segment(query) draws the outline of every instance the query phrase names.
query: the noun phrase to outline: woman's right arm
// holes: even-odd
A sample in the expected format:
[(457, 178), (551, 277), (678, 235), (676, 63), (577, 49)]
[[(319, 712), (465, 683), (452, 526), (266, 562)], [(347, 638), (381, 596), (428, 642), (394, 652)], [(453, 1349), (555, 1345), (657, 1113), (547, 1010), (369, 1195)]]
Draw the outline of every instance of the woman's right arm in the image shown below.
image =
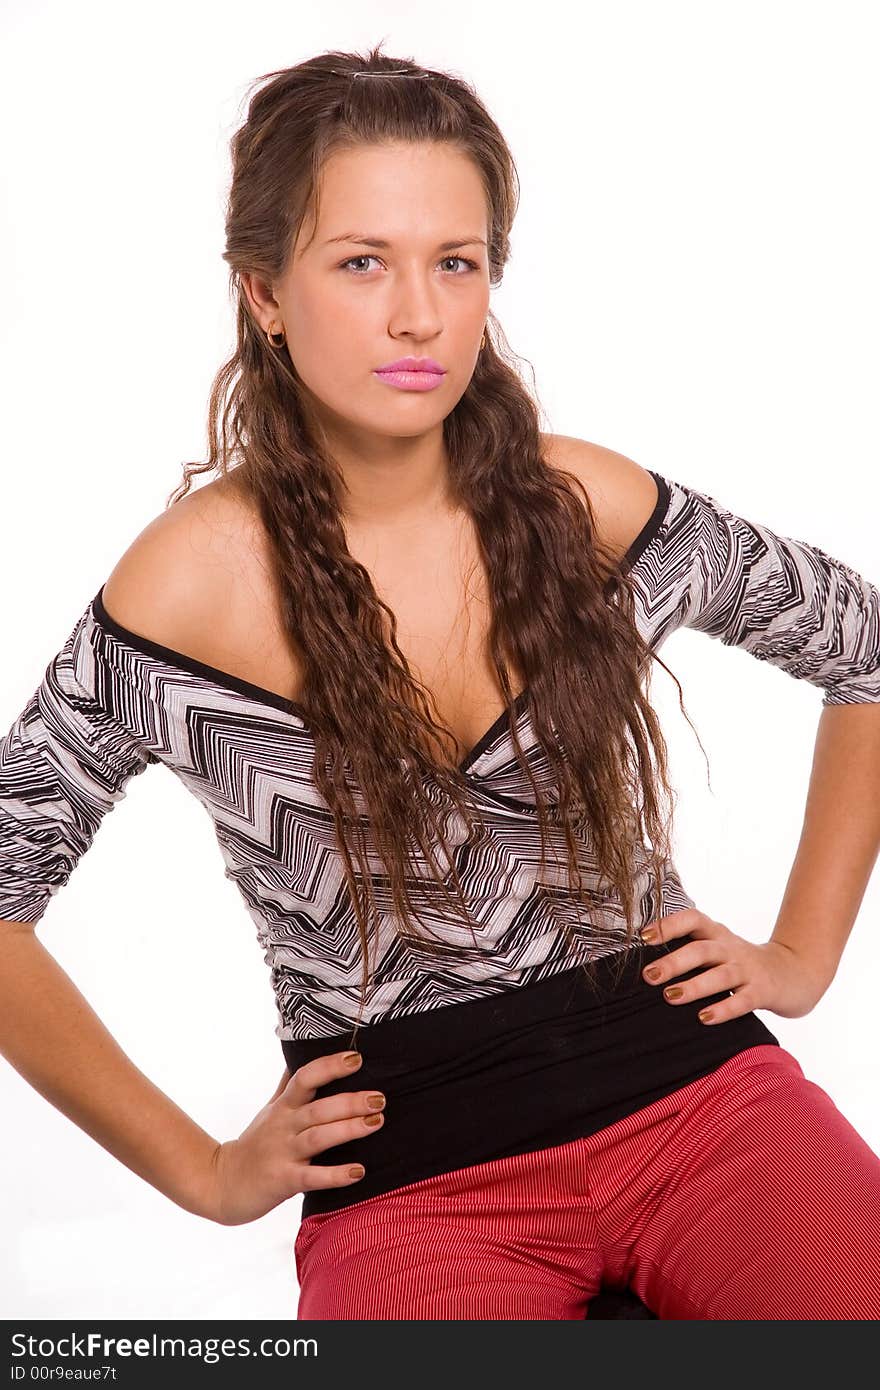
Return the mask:
[(41, 681), (0, 741), (0, 1051), (26, 1081), (120, 1161), (184, 1208), (227, 1225), (255, 1219), (282, 1201), (309, 1188), (352, 1184), (348, 1165), (315, 1165), (312, 1160), (323, 1150), (373, 1132), (366, 1090), (316, 1098), (317, 1088), (353, 1071), (338, 1054), (316, 1058), (288, 1077), (239, 1138), (220, 1144), (183, 1112), (130, 1061), (66, 973), (37, 937), (36, 930), (53, 896), (62, 889), (89, 848), (105, 816), (124, 798), (130, 780), (160, 758), (132, 712), (140, 707), (128, 668), (118, 660), (109, 639), (91, 620), (90, 604), (46, 668)]
[(315, 1100), (317, 1088), (358, 1069), (340, 1053), (316, 1057), (282, 1082), (239, 1139), (220, 1144), (187, 1115), (131, 1062), (64, 970), (40, 942), (30, 924), (2, 921), (0, 925), (0, 1052), (32, 1087), (126, 1166), (185, 1210), (227, 1226), (258, 1219), (283, 1201), (311, 1188), (349, 1186), (358, 1181), (349, 1164), (316, 1165), (312, 1160), (324, 1150), (376, 1132), (385, 1120), (370, 1107), (367, 1091), (345, 1091)]
[(32, 924), (1, 921), (0, 926), (0, 1052), (30, 1085), (126, 1166), (186, 1210), (213, 1219), (212, 1202), (213, 1163), (219, 1142), (201, 1128), (132, 1063), (61, 966), (37, 938)]

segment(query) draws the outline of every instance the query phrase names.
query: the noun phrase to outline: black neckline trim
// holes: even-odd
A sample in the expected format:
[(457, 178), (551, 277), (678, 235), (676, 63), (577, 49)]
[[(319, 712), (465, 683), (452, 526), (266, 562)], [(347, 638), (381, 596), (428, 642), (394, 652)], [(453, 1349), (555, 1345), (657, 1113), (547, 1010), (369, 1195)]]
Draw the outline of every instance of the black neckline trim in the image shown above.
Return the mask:
[[(277, 693), (136, 633), (123, 625), (110, 615), (103, 603), (103, 584), (92, 600), (91, 606), (95, 620), (118, 640), (133, 649), (160, 660), (166, 664), (193, 674), (209, 682), (245, 695), (254, 700), (295, 716), (303, 726), (305, 732), (312, 734), (308, 713), (304, 706)], [(496, 740), (507, 726), (509, 711), (503, 710), (457, 767), (459, 774), (465, 774), (474, 763)], [(518, 717), (528, 698), (529, 692), (527, 686), (514, 699), (514, 718)]]
[[(214, 684), (244, 695), (258, 702), (292, 715), (301, 723), (305, 732), (312, 734), (308, 713), (304, 706), (273, 691), (138, 634), (127, 628), (111, 616), (103, 604), (103, 584), (92, 600), (91, 609), (96, 620), (118, 640), (133, 649), (158, 659), (175, 668), (186, 671)], [(648, 468), (657, 485), (658, 497), (651, 515), (624, 555), (620, 567), (626, 571), (631, 569), (657, 534), (669, 507), (671, 490), (666, 478)], [(457, 770), (462, 775), (466, 774), (478, 760), (518, 718), (530, 697), (530, 688), (526, 685), (514, 699), (513, 710), (503, 709), (459, 764)]]
[(480, 738), (466, 757), (458, 766), (458, 772), (463, 773), (468, 771), (474, 762), (495, 743), (498, 738), (516, 720), (529, 699), (530, 689), (526, 685), (513, 700), (513, 717), (511, 721), (509, 709), (502, 710), (493, 723)]
[(651, 515), (626, 552), (621, 563), (621, 568), (626, 572), (630, 571), (651, 542), (655, 538), (668, 511), (671, 498), (671, 488), (667, 479), (652, 469), (647, 469), (655, 481), (658, 491), (658, 497)]
[(283, 711), (292, 713), (305, 723), (308, 718), (305, 708), (296, 702), (268, 689), (255, 684), (233, 674), (204, 663), (193, 657), (158, 643), (127, 628), (109, 614), (103, 603), (104, 584), (92, 600), (93, 613), (100, 624), (126, 645), (200, 677), (213, 683), (232, 689)]

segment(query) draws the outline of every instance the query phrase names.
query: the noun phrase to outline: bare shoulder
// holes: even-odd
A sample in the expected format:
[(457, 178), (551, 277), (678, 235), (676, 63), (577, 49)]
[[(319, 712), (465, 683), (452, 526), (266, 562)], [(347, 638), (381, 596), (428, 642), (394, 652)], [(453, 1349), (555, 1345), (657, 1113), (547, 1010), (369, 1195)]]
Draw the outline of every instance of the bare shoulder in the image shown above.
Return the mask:
[(584, 487), (592, 505), (601, 539), (611, 546), (618, 559), (622, 558), (651, 517), (658, 500), (658, 487), (650, 472), (628, 457), (609, 448), (574, 437), (549, 434), (543, 434), (544, 456), (549, 464), (574, 475)]
[(221, 477), (190, 492), (150, 521), (119, 558), (103, 586), (103, 598), (108, 614), (131, 631), (166, 646), (208, 658), (214, 651), (209, 645), (218, 635), (222, 641), (223, 622), (236, 613), (242, 589), (253, 585), (253, 572), (260, 559), (260, 546), (254, 542), (258, 529), (237, 488)]

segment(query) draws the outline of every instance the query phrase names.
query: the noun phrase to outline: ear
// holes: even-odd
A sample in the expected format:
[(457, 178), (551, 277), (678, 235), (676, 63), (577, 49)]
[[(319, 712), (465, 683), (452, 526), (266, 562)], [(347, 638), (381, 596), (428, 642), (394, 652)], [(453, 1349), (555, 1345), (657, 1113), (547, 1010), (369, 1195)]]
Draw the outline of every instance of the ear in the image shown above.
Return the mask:
[(265, 332), (280, 317), (280, 307), (272, 292), (272, 286), (252, 272), (242, 271), (239, 277), (253, 315), (260, 328)]

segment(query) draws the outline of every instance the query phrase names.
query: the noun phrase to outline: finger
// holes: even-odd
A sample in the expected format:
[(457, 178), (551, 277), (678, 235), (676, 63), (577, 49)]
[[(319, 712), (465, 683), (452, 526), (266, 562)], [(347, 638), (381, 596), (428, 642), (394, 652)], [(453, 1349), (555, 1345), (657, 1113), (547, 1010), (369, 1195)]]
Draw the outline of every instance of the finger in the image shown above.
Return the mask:
[(286, 1090), (284, 1094), (285, 1101), (297, 1108), (314, 1097), (316, 1090), (341, 1077), (356, 1075), (363, 1061), (361, 1054), (355, 1054), (357, 1059), (353, 1065), (348, 1062), (351, 1052), (341, 1052), (313, 1058), (296, 1069), (292, 1077), (292, 1084)]
[(752, 1011), (753, 1007), (744, 996), (743, 990), (739, 990), (719, 1001), (700, 1010), (697, 1015), (699, 1022), (705, 1026), (713, 1026), (743, 1016)]
[(348, 1163), (334, 1166), (306, 1164), (300, 1168), (295, 1180), (296, 1190), (301, 1193), (310, 1190), (354, 1185), (365, 1176), (364, 1164)]
[(721, 964), (724, 958), (719, 943), (707, 938), (690, 942), (650, 962), (642, 971), (643, 978), (649, 983), (656, 986), (670, 982), (679, 976), (702, 966), (717, 965)]
[(657, 918), (641, 931), (642, 940), (650, 944), (656, 944), (694, 931), (706, 916), (696, 908), (686, 908)]
[(331, 1122), (313, 1124), (300, 1130), (293, 1139), (294, 1155), (301, 1161), (310, 1161), (313, 1157), (341, 1144), (363, 1139), (378, 1132), (384, 1126), (384, 1116), (380, 1111)]
[(376, 1089), (371, 1090), (346, 1091), (316, 1098), (297, 1107), (293, 1119), (295, 1133), (316, 1125), (325, 1125), (336, 1122), (365, 1117), (384, 1111), (387, 1103), (385, 1094)]
[(685, 1005), (704, 998), (729, 991), (739, 986), (743, 982), (735, 977), (735, 968), (728, 961), (721, 965), (683, 981), (679, 981), (663, 988), (663, 997), (669, 1003), (676, 1006)]
[(309, 1129), (309, 1125), (330, 1125), (337, 1120), (353, 1119), (358, 1115), (372, 1115), (385, 1109), (386, 1098), (382, 1091), (373, 1089), (364, 1091), (338, 1091), (333, 1095), (319, 1095), (310, 1101), (305, 1101), (296, 1108), (296, 1130)]

